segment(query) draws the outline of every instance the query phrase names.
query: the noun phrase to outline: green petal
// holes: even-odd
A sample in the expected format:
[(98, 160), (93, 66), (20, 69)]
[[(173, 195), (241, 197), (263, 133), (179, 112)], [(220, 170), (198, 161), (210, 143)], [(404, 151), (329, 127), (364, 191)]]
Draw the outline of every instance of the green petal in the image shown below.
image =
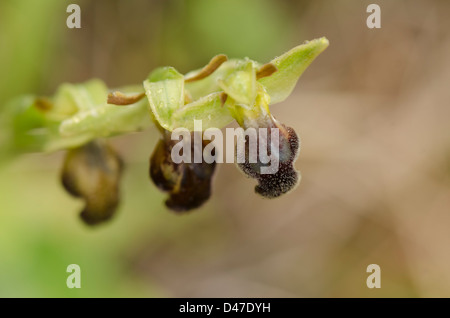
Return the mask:
[[(195, 100), (212, 93), (222, 90), (218, 84), (218, 80), (226, 78), (230, 74), (234, 71), (238, 62), (237, 60), (229, 60), (222, 64), (217, 70), (207, 77), (203, 79), (197, 81), (185, 83), (185, 90), (188, 91), (193, 100)], [(196, 70), (190, 72), (185, 75), (185, 79), (186, 78), (196, 75), (200, 70)]]
[(223, 80), (219, 79), (219, 86), (231, 97), (239, 104), (252, 105), (256, 97), (256, 72), (253, 61), (247, 60), (242, 63), (242, 65), (239, 65), (235, 72), (231, 73), (226, 77)]
[(275, 104), (284, 100), (288, 97), (294, 88), (300, 76), (316, 57), (328, 47), (329, 41), (324, 37), (322, 37), (298, 46), (271, 61), (278, 69), (278, 71), (268, 77), (261, 78), (259, 82), (265, 87), (271, 98), (271, 104)]

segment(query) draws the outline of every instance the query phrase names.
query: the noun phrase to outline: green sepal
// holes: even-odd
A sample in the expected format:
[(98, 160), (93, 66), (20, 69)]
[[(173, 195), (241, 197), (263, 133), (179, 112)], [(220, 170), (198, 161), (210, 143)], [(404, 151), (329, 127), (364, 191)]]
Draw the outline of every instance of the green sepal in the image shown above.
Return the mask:
[(262, 84), (266, 89), (271, 98), (271, 105), (285, 100), (290, 94), (294, 88), (299, 78), (305, 70), (317, 56), (327, 48), (329, 44), (328, 40), (324, 37), (304, 43), (294, 48), (280, 56), (272, 60), (271, 63), (277, 67), (278, 71), (270, 76), (259, 79), (258, 82)]
[(223, 90), (226, 93), (238, 103), (238, 104), (251, 105), (253, 104), (256, 97), (256, 72), (254, 64), (251, 60), (245, 60), (239, 65), (236, 70), (227, 76), (223, 79), (219, 79), (218, 82), (219, 85)]
[(143, 83), (146, 95), (148, 99), (150, 107), (154, 117), (162, 127), (168, 130), (173, 130), (172, 115), (179, 108), (184, 105), (184, 76), (176, 71), (176, 69), (172, 67), (165, 67), (157, 69), (150, 74), (147, 80)]
[(222, 106), (221, 96), (221, 92), (210, 94), (184, 106), (173, 114), (173, 128), (182, 127), (186, 128), (192, 132), (194, 129), (194, 120), (202, 120), (202, 130), (210, 128), (221, 128), (233, 121), (233, 117), (231, 116), (229, 108), (226, 104)]

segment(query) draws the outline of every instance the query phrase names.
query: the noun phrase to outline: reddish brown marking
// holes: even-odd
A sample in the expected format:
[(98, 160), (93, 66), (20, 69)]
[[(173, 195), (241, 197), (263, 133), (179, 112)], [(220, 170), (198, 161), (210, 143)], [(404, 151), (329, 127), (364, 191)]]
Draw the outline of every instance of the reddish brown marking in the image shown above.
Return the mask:
[(221, 107), (223, 107), (227, 99), (228, 95), (224, 92), (223, 91), (220, 95), (221, 105)]

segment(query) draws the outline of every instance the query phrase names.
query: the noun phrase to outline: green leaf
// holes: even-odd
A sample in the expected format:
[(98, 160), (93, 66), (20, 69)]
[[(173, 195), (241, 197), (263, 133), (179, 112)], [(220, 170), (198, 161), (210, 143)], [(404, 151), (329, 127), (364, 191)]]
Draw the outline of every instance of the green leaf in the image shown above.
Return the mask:
[(329, 41), (324, 37), (322, 37), (298, 46), (271, 61), (279, 70), (269, 77), (265, 77), (258, 80), (266, 89), (271, 98), (271, 104), (275, 104), (284, 100), (288, 97), (294, 88), (300, 76), (316, 57), (328, 47)]

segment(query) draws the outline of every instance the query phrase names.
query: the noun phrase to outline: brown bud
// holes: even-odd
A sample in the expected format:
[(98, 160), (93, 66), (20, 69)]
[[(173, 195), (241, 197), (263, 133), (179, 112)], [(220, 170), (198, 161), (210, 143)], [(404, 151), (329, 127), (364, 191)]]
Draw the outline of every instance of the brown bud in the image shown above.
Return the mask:
[(111, 218), (118, 207), (119, 201), (119, 183), (123, 168), (122, 161), (118, 155), (111, 147), (104, 143), (98, 141), (94, 141), (78, 148), (72, 149), (67, 152), (64, 163), (62, 174), (62, 184), (67, 191), (74, 196), (84, 198), (86, 205), (80, 215), (84, 222), (90, 225), (95, 225), (105, 221)]

